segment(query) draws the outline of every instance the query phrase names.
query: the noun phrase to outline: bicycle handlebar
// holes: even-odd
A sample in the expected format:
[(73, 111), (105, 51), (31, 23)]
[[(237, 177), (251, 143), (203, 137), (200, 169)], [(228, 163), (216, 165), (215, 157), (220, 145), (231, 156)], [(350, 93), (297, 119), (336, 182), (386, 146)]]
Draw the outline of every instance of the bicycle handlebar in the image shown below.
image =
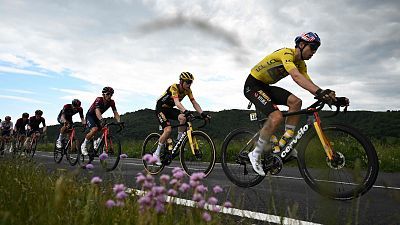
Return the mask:
[(199, 129), (205, 127), (207, 123), (207, 120), (204, 118), (200, 116), (190, 116), (192, 117), (188, 117), (186, 123), (182, 124), (178, 124), (178, 125), (171, 126), (171, 128), (181, 127), (182, 126), (187, 126), (187, 123), (188, 122), (192, 122), (196, 120), (201, 119), (203, 120), (203, 124), (200, 126), (196, 127), (196, 129)]
[(110, 122), (112, 123), (107, 123), (103, 126), (105, 127), (114, 126), (119, 126), (119, 128), (116, 132), (116, 133), (120, 133), (124, 127), (124, 122)]

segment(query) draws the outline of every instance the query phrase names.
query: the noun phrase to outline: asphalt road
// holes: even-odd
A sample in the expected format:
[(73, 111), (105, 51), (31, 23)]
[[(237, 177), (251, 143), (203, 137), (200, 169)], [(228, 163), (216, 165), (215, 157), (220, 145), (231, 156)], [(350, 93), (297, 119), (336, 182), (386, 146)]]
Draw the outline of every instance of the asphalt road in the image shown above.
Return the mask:
[[(235, 208), (272, 215), (282, 214), (286, 217), (308, 222), (326, 224), (346, 224), (351, 220), (350, 224), (400, 224), (400, 173), (379, 173), (378, 178), (374, 186), (368, 193), (357, 199), (349, 201), (341, 201), (331, 200), (321, 196), (312, 190), (301, 177), (297, 168), (284, 168), (278, 176), (266, 177), (263, 182), (256, 186), (251, 188), (241, 188), (236, 186), (227, 179), (219, 163), (217, 163), (212, 173), (204, 180), (204, 184), (208, 186), (209, 190), (216, 185), (223, 187), (224, 192), (218, 195), (219, 202), (223, 202), (227, 199), (233, 203), (233, 207)], [(112, 172), (104, 172), (100, 167), (97, 160), (94, 163), (95, 168), (91, 171), (79, 169), (84, 176), (97, 176), (117, 182), (122, 182), (129, 187), (138, 188), (135, 182), (136, 173), (144, 172), (141, 160), (129, 158), (121, 161), (117, 169)], [(52, 157), (52, 153), (42, 152), (37, 152), (34, 159), (37, 163), (42, 164), (50, 170), (54, 171), (58, 169), (75, 170), (78, 168), (69, 166), (65, 159), (59, 164), (55, 163)], [(170, 174), (173, 167), (180, 167), (179, 160), (164, 169), (163, 173)], [(255, 220), (255, 223), (260, 224), (269, 223)]]

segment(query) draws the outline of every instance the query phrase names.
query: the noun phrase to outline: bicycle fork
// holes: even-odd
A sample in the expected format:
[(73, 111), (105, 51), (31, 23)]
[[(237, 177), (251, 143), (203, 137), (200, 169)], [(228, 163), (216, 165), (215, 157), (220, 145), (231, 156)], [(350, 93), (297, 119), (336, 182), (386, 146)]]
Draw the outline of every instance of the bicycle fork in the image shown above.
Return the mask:
[(313, 122), (314, 127), (320, 140), (323, 147), (327, 156), (330, 161), (334, 159), (333, 158), (334, 153), (330, 142), (326, 135), (323, 132), (321, 125), (321, 121), (319, 116), (317, 112), (314, 112), (314, 116), (315, 120)]
[(187, 134), (191, 150), (193, 155), (197, 155), (196, 154), (195, 150), (198, 149), (199, 149), (198, 142), (197, 144), (196, 138), (193, 137), (192, 134), (193, 129), (191, 125), (191, 124), (190, 122), (187, 130)]

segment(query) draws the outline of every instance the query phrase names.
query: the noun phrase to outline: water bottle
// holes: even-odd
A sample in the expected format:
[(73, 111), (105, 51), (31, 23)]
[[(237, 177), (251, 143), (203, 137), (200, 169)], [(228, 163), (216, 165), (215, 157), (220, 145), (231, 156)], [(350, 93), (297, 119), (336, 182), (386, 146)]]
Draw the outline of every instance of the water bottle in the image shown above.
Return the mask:
[(171, 138), (168, 138), (167, 141), (168, 150), (171, 151), (173, 150), (173, 142)]

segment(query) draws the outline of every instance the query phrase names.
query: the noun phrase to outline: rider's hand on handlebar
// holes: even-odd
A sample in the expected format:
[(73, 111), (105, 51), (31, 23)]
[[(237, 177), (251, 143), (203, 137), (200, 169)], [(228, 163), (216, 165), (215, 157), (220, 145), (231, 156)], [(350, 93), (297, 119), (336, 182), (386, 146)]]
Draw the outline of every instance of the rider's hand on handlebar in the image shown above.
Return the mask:
[(189, 110), (185, 110), (183, 113), (187, 119), (188, 118), (193, 117), (192, 111), (191, 113)]
[(201, 117), (205, 120), (209, 121), (211, 119), (211, 115), (208, 114), (204, 112), (202, 112), (201, 115)]
[(330, 104), (337, 101), (335, 91), (329, 89), (321, 90), (323, 89), (318, 89), (316, 92), (316, 97), (320, 100), (322, 100)]

